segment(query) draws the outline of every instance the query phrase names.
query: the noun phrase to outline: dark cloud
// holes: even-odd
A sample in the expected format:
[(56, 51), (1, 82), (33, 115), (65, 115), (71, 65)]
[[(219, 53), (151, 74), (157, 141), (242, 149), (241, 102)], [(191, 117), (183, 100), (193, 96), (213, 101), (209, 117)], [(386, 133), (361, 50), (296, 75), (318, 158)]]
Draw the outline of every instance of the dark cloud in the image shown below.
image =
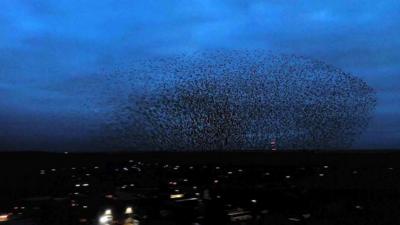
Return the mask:
[[(67, 139), (70, 146), (79, 146), (67, 131), (77, 129), (81, 119), (88, 116), (88, 109), (82, 105), (86, 96), (95, 95), (98, 90), (87, 84), (99, 82), (97, 78), (100, 71), (107, 73), (117, 66), (124, 66), (134, 59), (157, 55), (164, 55), (215, 48), (250, 49), (265, 49), (275, 52), (292, 53), (322, 60), (347, 71), (367, 81), (378, 93), (378, 106), (375, 117), (369, 129), (356, 146), (362, 148), (376, 148), (384, 138), (386, 148), (399, 148), (400, 121), (394, 118), (400, 114), (400, 108), (395, 106), (400, 102), (399, 77), (400, 67), (397, 62), (400, 57), (400, 13), (400, 4), (397, 0), (377, 1), (373, 0), (305, 1), (260, 1), (233, 0), (155, 1), (147, 0), (97, 1), (93, 0), (74, 2), (67, 0), (52, 1), (48, 0), (2, 0), (0, 4), (0, 105), (0, 122), (14, 125), (3, 129), (17, 130), (14, 135), (2, 135), (3, 140), (7, 139), (7, 146), (17, 146), (17, 142), (29, 146), (41, 146), (41, 142), (33, 142), (33, 136), (39, 134), (44, 137), (57, 132), (64, 135), (56, 140)], [(52, 123), (66, 121), (71, 126), (54, 128)], [(60, 144), (46, 142), (43, 147), (49, 149), (59, 148)], [(13, 139), (20, 129), (27, 133), (17, 139)], [(22, 118), (28, 119), (23, 123), (17, 123)], [(371, 140), (370, 136), (378, 137)]]

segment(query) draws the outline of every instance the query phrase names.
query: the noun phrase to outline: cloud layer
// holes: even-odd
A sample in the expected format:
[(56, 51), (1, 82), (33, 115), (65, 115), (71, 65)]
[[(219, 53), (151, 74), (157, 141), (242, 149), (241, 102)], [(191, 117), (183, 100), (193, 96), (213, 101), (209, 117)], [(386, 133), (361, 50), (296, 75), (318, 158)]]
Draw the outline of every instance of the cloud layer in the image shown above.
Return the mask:
[(106, 0), (100, 1), (40, 0), (36, 1), (22, 0), (5, 0), (0, 2), (0, 104), (0, 137), (2, 148), (13, 150), (17, 149), (34, 150), (82, 149), (87, 147), (85, 136), (88, 140), (90, 123), (96, 123), (96, 119), (90, 117), (89, 107), (82, 107), (88, 95), (94, 95), (99, 73), (111, 71), (117, 66), (129, 65), (128, 62), (138, 58), (217, 48), (242, 49), (265, 49), (274, 52), (301, 55), (324, 61), (362, 78), (378, 91), (378, 107), (372, 123), (367, 131), (354, 147), (359, 148), (400, 148), (400, 87), (400, 65), (397, 61), (400, 57), (400, 2), (396, 0), (378, 1), (367, 0), (363, 1), (348, 0), (330, 1), (257, 1), (234, 0), (215, 1), (209, 0), (175, 1), (128, 0), (116, 1)]

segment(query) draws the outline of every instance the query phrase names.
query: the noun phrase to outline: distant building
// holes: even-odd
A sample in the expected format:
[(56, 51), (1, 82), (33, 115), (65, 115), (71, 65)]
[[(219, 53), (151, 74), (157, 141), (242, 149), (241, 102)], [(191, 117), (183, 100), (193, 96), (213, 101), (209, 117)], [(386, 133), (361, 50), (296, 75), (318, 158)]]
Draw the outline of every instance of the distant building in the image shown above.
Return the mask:
[(240, 208), (236, 209), (235, 209), (227, 211), (227, 215), (228, 215), (230, 221), (234, 223), (240, 223), (242, 222), (251, 220), (253, 218), (250, 212), (242, 209)]

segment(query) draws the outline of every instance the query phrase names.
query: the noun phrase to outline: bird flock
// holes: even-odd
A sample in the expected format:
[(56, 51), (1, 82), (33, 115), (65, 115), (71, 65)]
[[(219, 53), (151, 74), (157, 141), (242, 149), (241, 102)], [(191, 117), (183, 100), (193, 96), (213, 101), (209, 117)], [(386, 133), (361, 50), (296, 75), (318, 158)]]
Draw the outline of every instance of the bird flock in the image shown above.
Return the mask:
[(298, 149), (320, 150), (349, 148), (367, 126), (376, 103), (375, 91), (359, 78), (323, 62), (293, 55), (278, 55), (263, 51), (245, 50), (218, 50), (167, 57), (152, 58), (136, 64), (126, 72), (114, 72), (109, 75), (110, 92), (114, 92), (107, 103), (111, 109), (104, 119), (102, 130), (108, 145), (120, 148), (148, 150), (194, 151), (265, 150), (271, 149), (271, 142), (275, 143), (273, 148), (293, 150)]

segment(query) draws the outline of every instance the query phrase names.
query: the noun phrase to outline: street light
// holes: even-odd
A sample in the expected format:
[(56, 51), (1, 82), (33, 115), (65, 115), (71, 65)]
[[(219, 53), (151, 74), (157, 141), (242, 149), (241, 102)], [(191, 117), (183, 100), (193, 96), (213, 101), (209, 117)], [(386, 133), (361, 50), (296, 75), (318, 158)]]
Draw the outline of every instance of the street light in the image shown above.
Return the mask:
[(106, 224), (107, 224), (112, 221), (112, 217), (107, 215), (104, 215), (99, 218), (99, 222), (101, 225)]
[(133, 208), (131, 207), (127, 207), (125, 211), (125, 214), (133, 214)]
[(1, 214), (0, 217), (0, 222), (4, 222), (8, 221), (8, 219), (9, 215), (7, 214)]
[(101, 217), (100, 215), (99, 221), (100, 225), (107, 225), (111, 223), (113, 219), (112, 214), (112, 213), (111, 209), (106, 209), (103, 215)]

